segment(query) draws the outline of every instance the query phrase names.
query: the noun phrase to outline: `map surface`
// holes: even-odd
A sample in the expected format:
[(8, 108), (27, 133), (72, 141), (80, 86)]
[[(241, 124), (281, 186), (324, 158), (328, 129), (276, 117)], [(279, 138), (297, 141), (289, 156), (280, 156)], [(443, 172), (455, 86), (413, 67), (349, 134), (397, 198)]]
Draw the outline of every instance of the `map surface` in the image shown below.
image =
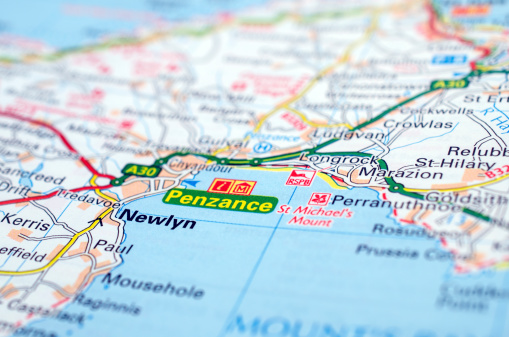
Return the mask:
[(26, 336), (365, 337), (509, 337), (509, 5), (505, 0), (487, 1), (269, 1), (169, 0), (46, 2), (20, 0), (2, 4), (0, 15), (0, 336)]

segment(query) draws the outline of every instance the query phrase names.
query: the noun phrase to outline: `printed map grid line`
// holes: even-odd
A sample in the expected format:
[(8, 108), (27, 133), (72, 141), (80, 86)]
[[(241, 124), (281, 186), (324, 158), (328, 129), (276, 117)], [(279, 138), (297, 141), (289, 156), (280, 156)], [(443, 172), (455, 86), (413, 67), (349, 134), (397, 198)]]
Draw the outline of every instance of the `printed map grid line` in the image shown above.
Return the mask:
[[(284, 215), (283, 213), (279, 219), (271, 234), (251, 272), (234, 305), (223, 326), (223, 327), (217, 337), (225, 336), (227, 332), (227, 328), (233, 317), (238, 311), (239, 308), (257, 272), (260, 265), (271, 242), (275, 234)], [(288, 203), (291, 201), (297, 189), (297, 185), (289, 198)]]

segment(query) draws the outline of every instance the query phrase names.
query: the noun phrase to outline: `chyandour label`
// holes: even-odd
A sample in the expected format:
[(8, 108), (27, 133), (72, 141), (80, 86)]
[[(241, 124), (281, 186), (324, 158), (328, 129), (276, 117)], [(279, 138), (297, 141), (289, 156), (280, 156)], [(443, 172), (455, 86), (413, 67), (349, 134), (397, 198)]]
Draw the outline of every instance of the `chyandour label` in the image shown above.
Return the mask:
[(273, 211), (277, 205), (278, 201), (276, 197), (252, 195), (250, 196), (212, 193), (200, 190), (184, 189), (172, 189), (166, 193), (163, 199), (164, 203), (175, 205), (205, 208), (222, 210), (246, 212), (259, 213), (265, 214)]

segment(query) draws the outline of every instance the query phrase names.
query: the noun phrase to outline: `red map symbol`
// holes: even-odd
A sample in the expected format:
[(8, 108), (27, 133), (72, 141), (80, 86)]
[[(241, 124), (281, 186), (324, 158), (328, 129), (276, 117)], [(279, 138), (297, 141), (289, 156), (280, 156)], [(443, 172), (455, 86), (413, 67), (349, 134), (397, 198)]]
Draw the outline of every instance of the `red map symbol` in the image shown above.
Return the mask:
[(319, 204), (325, 203), (328, 195), (324, 194), (314, 194), (312, 199), (311, 202)]

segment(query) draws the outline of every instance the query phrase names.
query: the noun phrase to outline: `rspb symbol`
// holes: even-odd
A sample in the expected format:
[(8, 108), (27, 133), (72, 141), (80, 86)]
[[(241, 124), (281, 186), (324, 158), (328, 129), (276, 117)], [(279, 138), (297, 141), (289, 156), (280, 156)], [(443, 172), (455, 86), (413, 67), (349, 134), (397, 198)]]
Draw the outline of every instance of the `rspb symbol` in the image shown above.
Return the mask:
[(327, 206), (328, 203), (331, 197), (331, 193), (312, 193), (311, 197), (308, 203), (308, 205), (317, 206)]
[(249, 196), (253, 189), (256, 184), (256, 181), (236, 180), (231, 179), (215, 178), (208, 190), (208, 192), (215, 193), (231, 194), (240, 195), (244, 195)]
[(299, 186), (306, 186), (306, 187), (310, 186), (313, 180), (316, 173), (315, 171), (299, 170), (293, 170), (288, 178), (287, 182), (286, 180), (286, 185)]

